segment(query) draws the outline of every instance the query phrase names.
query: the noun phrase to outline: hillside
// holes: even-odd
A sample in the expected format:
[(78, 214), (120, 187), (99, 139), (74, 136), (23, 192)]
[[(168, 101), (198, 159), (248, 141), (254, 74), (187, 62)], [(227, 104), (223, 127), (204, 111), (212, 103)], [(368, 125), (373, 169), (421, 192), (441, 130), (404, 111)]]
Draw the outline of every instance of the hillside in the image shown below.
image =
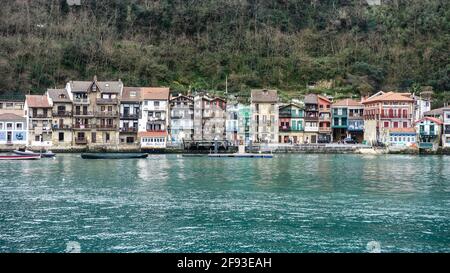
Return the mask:
[(436, 107), (450, 99), (450, 0), (392, 0), (382, 6), (368, 6), (364, 0), (125, 0), (81, 0), (82, 6), (68, 6), (64, 0), (3, 0), (0, 12), (0, 92), (15, 91), (23, 93), (42, 93), (47, 87), (62, 86), (69, 79), (91, 79), (95, 74), (102, 79), (120, 79), (128, 86), (170, 86), (175, 93), (190, 90), (225, 90), (225, 77), (228, 77), (228, 91), (246, 96), (253, 87), (271, 87), (281, 90), (283, 98), (295, 97), (305, 92), (308, 82), (329, 81), (333, 84), (318, 90), (340, 97), (370, 93), (380, 89), (418, 90), (425, 85), (432, 86), (436, 94)]

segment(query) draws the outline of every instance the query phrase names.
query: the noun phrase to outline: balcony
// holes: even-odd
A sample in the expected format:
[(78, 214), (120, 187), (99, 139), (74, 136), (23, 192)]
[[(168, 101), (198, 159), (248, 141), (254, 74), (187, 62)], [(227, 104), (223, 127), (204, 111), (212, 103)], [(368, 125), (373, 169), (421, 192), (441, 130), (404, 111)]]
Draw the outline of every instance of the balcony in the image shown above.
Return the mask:
[(121, 115), (120, 113), (120, 118), (123, 119), (139, 119), (140, 117), (140, 115), (138, 114), (131, 114), (127, 113), (127, 114), (122, 113)]
[(306, 121), (318, 121), (319, 119), (319, 117), (317, 116), (305, 116), (304, 119)]
[(406, 119), (411, 118), (411, 115), (396, 115), (382, 114), (379, 116), (383, 119)]
[(94, 113), (91, 111), (75, 111), (73, 114), (73, 116), (94, 116)]
[(74, 98), (73, 101), (74, 104), (90, 104), (90, 102), (89, 98)]
[(120, 114), (116, 111), (98, 111), (94, 114), (98, 117), (118, 117), (119, 115)]
[(125, 133), (136, 133), (138, 130), (138, 128), (132, 127), (123, 127), (125, 128), (120, 128), (120, 132)]
[(420, 136), (435, 136), (437, 135), (436, 132), (437, 131), (421, 131), (419, 132)]
[(291, 131), (291, 127), (289, 126), (279, 126), (279, 131), (282, 132), (287, 132)]
[(331, 121), (331, 117), (329, 116), (320, 116), (319, 119), (321, 121)]
[(117, 129), (117, 125), (111, 124), (99, 124), (101, 125), (97, 125), (96, 128), (99, 130), (115, 130)]
[(29, 118), (42, 119), (49, 119), (52, 117), (48, 114), (36, 114), (30, 113), (29, 116)]
[(305, 109), (305, 111), (318, 111), (319, 110), (318, 107), (312, 106), (306, 106)]
[(331, 132), (331, 127), (319, 127), (319, 132), (323, 132), (327, 133)]
[(54, 117), (70, 117), (72, 114), (72, 112), (68, 111), (53, 111), (53, 113), (52, 113)]
[(52, 126), (53, 130), (70, 130), (72, 129), (72, 125), (64, 124), (56, 124)]
[(118, 99), (116, 98), (98, 98), (96, 101), (97, 104), (118, 104)]
[(85, 138), (75, 138), (75, 144), (87, 144), (87, 139)]
[(73, 127), (74, 130), (85, 130), (94, 129), (96, 128), (95, 124), (74, 124)]

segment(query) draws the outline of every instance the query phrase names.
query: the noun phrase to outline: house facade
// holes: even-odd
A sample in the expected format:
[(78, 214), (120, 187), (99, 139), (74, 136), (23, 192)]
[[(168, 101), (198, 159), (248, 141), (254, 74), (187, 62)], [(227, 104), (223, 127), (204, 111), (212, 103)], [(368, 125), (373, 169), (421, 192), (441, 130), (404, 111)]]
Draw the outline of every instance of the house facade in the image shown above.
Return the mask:
[(335, 142), (341, 141), (346, 138), (351, 138), (355, 140), (359, 143), (363, 142), (364, 131), (363, 104), (358, 101), (350, 99), (343, 99), (336, 102), (332, 104), (332, 118), (333, 140)]
[(49, 102), (47, 95), (27, 95), (26, 98), (24, 107), (26, 118), (26, 123), (28, 127), (28, 136), (27, 134), (28, 145), (35, 147), (48, 147), (52, 146), (52, 131), (51, 127), (52, 123), (52, 107)]
[(252, 119), (251, 123), (252, 129), (252, 141), (260, 143), (277, 143), (279, 138), (278, 134), (279, 124), (278, 120), (279, 116), (278, 100), (278, 95), (276, 90), (260, 89), (251, 90), (251, 107)]
[(450, 148), (450, 108), (444, 108), (443, 111), (443, 123), (442, 142), (442, 146), (445, 148)]
[(418, 134), (418, 140), (420, 148), (436, 148), (439, 146), (441, 138), (441, 130), (443, 123), (441, 120), (433, 117), (425, 117), (415, 122), (415, 127)]
[(382, 136), (380, 141), (387, 145), (391, 147), (408, 147), (415, 146), (417, 143), (417, 138), (415, 128), (389, 128), (387, 129), (386, 129)]
[(324, 96), (318, 95), (317, 97), (318, 101), (319, 111), (319, 127), (318, 142), (323, 143), (330, 143), (331, 141), (331, 132), (332, 134), (331, 127), (331, 102), (328, 98)]
[(142, 111), (138, 123), (138, 137), (142, 148), (151, 149), (159, 149), (166, 148), (168, 135), (169, 115), (169, 88), (162, 87), (158, 88), (154, 87), (141, 88), (142, 105), (141, 106)]
[(383, 92), (378, 92), (378, 93), (362, 102), (364, 106), (364, 140), (370, 144), (389, 139), (390, 129), (407, 128), (413, 129), (413, 106), (414, 100), (407, 93)]
[(12, 148), (17, 148), (22, 146), (26, 146), (28, 144), (27, 139), (27, 118), (11, 113), (4, 113), (0, 115), (0, 149), (3, 148), (11, 149)]
[(304, 120), (305, 124), (304, 129), (304, 143), (318, 143), (319, 125), (319, 115), (318, 96), (315, 94), (307, 94), (304, 99), (305, 108), (304, 109)]
[(248, 145), (250, 140), (251, 134), (251, 118), (252, 120), (251, 108), (249, 105), (239, 104), (238, 107), (239, 111), (238, 112), (238, 126), (239, 144), (246, 145)]
[(230, 144), (235, 146), (239, 145), (240, 140), (239, 135), (239, 105), (237, 100), (233, 97), (232, 97), (227, 100), (226, 109), (226, 139), (229, 143)]
[(210, 97), (206, 95), (198, 95), (194, 97), (194, 140), (199, 141), (203, 141), (226, 140), (226, 100), (218, 97)]
[(52, 146), (59, 148), (70, 148), (73, 142), (72, 123), (73, 125), (72, 116), (72, 110), (73, 112), (72, 101), (68, 92), (64, 89), (47, 89), (47, 95), (49, 102), (52, 107)]
[(19, 116), (24, 116), (24, 105), (25, 101), (23, 100), (0, 100), (0, 114), (10, 113)]
[(103, 147), (119, 144), (119, 125), (120, 121), (119, 114), (119, 99), (123, 90), (123, 84), (120, 80), (116, 81), (98, 81), (96, 76), (93, 81), (71, 81), (66, 84), (66, 89), (72, 99), (73, 106), (72, 110), (73, 120), (73, 143), (76, 148), (96, 147), (98, 146)]
[(172, 143), (179, 144), (183, 143), (183, 140), (192, 140), (194, 133), (194, 99), (190, 96), (186, 96), (179, 94), (179, 95), (170, 99), (170, 130), (169, 134)]
[(134, 146), (138, 144), (138, 139), (137, 135), (138, 131), (138, 123), (141, 113), (141, 89), (138, 87), (124, 87), (120, 100), (120, 116), (119, 137), (119, 141), (121, 145), (130, 145)]
[(281, 106), (279, 108), (279, 143), (304, 143), (304, 109), (300, 106), (292, 103), (287, 105)]

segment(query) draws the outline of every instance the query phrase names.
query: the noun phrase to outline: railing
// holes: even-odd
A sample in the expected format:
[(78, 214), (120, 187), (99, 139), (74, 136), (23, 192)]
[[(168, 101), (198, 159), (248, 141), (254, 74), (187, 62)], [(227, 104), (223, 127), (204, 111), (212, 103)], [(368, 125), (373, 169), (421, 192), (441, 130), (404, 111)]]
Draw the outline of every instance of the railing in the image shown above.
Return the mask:
[(405, 118), (403, 119), (409, 118), (412, 116), (410, 115), (393, 115), (387, 114), (389, 115), (384, 114), (384, 116), (382, 113), (380, 117), (383, 118)]
[(319, 127), (305, 126), (304, 131), (311, 132), (317, 132), (319, 129)]
[(99, 125), (97, 124), (96, 128), (100, 130), (112, 130), (117, 128), (117, 125), (107, 124), (101, 124)]
[(319, 127), (319, 131), (322, 132), (331, 132), (331, 127)]
[(317, 116), (313, 117), (309, 116), (305, 116), (304, 119), (306, 121), (318, 121), (319, 119), (319, 117)]
[(94, 115), (92, 111), (75, 111), (73, 115), (76, 116), (92, 116)]
[(138, 114), (122, 114), (121, 113), (120, 118), (127, 119), (139, 119), (140, 117), (140, 115)]
[(437, 135), (436, 132), (437, 131), (420, 131), (419, 134), (423, 136), (433, 136)]
[(318, 111), (318, 108), (314, 107), (305, 107), (305, 111)]
[(97, 104), (116, 104), (118, 103), (118, 99), (116, 98), (98, 98), (96, 101)]
[(103, 117), (116, 117), (120, 114), (116, 111), (97, 111), (96, 114), (96, 116)]
[(327, 116), (329, 117), (321, 116), (320, 115), (319, 120), (324, 121), (330, 121), (331, 119), (331, 117)]
[(50, 118), (52, 117), (48, 114), (34, 114), (30, 113), (29, 118)]
[(68, 111), (53, 111), (53, 116), (64, 117), (68, 117), (72, 115), (72, 112)]
[(120, 132), (129, 132), (133, 133), (138, 131), (138, 128), (130, 127), (123, 127), (125, 128), (120, 128)]
[(95, 124), (74, 124), (73, 127), (75, 129), (89, 129), (96, 128)]
[(87, 144), (87, 139), (85, 138), (75, 138), (75, 143), (78, 144)]
[(65, 124), (61, 125), (60, 124), (56, 124), (51, 127), (55, 130), (67, 130), (72, 129), (72, 126), (70, 125)]
[(88, 104), (90, 103), (89, 98), (74, 98), (73, 101), (74, 104)]

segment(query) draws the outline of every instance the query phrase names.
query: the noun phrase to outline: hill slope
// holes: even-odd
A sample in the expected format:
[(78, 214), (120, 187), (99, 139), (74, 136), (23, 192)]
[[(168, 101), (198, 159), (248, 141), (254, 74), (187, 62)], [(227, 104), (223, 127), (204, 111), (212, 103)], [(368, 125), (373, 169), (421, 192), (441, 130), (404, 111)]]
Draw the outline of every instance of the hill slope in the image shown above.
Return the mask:
[(307, 83), (323, 80), (333, 80), (333, 85), (324, 89), (332, 94), (343, 95), (369, 93), (381, 88), (416, 89), (423, 85), (432, 85), (440, 101), (448, 99), (450, 64), (450, 0), (393, 0), (382, 6), (368, 7), (363, 0), (126, 0), (84, 0), (82, 7), (69, 7), (64, 0), (3, 0), (0, 12), (0, 91), (43, 92), (47, 87), (62, 86), (68, 79), (91, 79), (95, 73), (101, 79), (122, 79), (127, 86), (161, 85), (170, 86), (175, 92), (198, 89), (223, 90), (228, 77), (228, 91), (246, 95), (251, 87), (271, 87), (280, 89), (284, 97), (292, 97), (304, 92)]

